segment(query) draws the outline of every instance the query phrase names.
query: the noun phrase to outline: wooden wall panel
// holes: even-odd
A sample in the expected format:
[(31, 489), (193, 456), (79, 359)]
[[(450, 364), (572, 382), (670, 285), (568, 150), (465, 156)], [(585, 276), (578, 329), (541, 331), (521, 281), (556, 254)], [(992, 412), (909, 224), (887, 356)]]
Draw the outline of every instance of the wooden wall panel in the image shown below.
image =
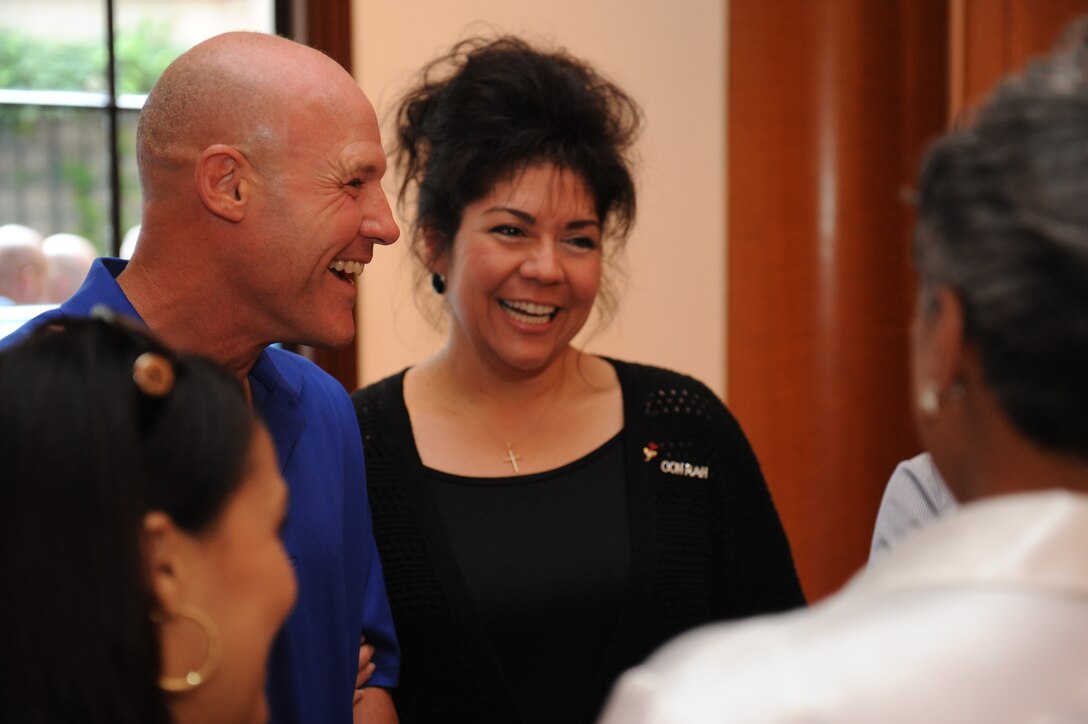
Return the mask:
[(947, 112), (947, 4), (942, 0), (830, 0), (826, 2), (733, 0), (729, 24), (729, 351), (729, 401), (756, 448), (787, 530), (807, 595), (815, 600), (837, 588), (866, 560), (874, 517), (883, 487), (896, 462), (918, 451), (909, 415), (907, 329), (912, 301), (908, 249), (911, 215), (902, 194), (914, 178), (922, 145), (943, 127)]

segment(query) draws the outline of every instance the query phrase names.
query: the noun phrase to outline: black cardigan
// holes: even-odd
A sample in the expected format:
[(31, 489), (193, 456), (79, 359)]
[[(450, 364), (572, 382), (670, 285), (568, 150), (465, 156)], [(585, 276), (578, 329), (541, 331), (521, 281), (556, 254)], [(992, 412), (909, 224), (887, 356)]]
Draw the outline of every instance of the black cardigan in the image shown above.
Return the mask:
[[(739, 425), (715, 394), (696, 379), (658, 368), (612, 360), (624, 395), (624, 448), (631, 541), (631, 581), (597, 687), (601, 705), (617, 677), (673, 636), (700, 624), (789, 609), (805, 604), (787, 541), (755, 457)], [(400, 685), (392, 692), (403, 724), (465, 722), (511, 724), (521, 720), (445, 539), (436, 500), (429, 494), (404, 403), (402, 372), (356, 392), (353, 397), (362, 432), (374, 529), (402, 654)]]

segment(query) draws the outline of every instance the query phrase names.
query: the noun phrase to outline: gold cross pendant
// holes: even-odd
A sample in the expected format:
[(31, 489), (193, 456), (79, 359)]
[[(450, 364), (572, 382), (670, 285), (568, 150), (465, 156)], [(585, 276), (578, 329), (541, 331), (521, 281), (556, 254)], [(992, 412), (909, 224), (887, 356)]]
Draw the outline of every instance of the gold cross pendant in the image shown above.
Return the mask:
[(508, 455), (503, 461), (511, 464), (515, 473), (521, 472), (517, 462), (521, 457), (516, 455), (509, 443), (506, 444)]

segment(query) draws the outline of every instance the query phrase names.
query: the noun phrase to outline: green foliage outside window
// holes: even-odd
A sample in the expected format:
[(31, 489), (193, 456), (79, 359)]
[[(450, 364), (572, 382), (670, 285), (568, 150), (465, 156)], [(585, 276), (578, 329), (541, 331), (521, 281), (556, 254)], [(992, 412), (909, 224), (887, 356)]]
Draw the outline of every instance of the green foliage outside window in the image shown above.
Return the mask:
[[(36, 37), (0, 26), (0, 89), (107, 93), (107, 50), (103, 42), (62, 40)], [(77, 219), (72, 230), (108, 247), (103, 235), (106, 211), (101, 202), (101, 162), (93, 163), (83, 158), (64, 158), (55, 167), (37, 172), (25, 171), (8, 177), (7, 182), (23, 187), (61, 184), (57, 192), (65, 195)], [(171, 43), (169, 22), (146, 19), (133, 27), (117, 32), (115, 49), (118, 94), (146, 94), (165, 68), (183, 50)], [(41, 143), (40, 130), (46, 123), (91, 126), (90, 134), (104, 122), (99, 111), (50, 106), (19, 105), (0, 107), (0, 142)], [(138, 184), (130, 163), (122, 163), (122, 197), (128, 201), (122, 208), (122, 230), (138, 223)], [(118, 151), (123, 159), (133, 159), (134, 141), (130, 133), (118, 133)], [(104, 147), (96, 157), (105, 158)]]
[[(31, 36), (0, 26), (0, 89), (58, 90), (106, 92), (108, 85), (105, 77), (107, 57), (106, 47), (102, 42), (59, 40)], [(146, 94), (164, 69), (182, 50), (171, 43), (169, 22), (161, 20), (145, 19), (131, 29), (118, 31), (116, 40), (118, 94)]]

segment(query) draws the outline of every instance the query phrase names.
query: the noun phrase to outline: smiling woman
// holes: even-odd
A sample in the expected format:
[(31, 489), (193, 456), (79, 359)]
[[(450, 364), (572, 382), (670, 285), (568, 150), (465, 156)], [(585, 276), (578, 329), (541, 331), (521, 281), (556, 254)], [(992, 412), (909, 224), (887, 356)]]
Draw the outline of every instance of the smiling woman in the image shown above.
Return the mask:
[(576, 57), (507, 37), (466, 41), (423, 70), (420, 81), (399, 105), (397, 162), (403, 178), (400, 201), (415, 200), (413, 250), (449, 318), (447, 343), (439, 354), (353, 395), (367, 451), (367, 478), (377, 538), (404, 658), (395, 700), (404, 722), (592, 722), (615, 677), (669, 637), (697, 624), (795, 607), (804, 604), (786, 539), (748, 440), (721, 401), (701, 382), (667, 370), (589, 355), (571, 344), (596, 307), (609, 314), (615, 303), (609, 272), (633, 222), (636, 200), (629, 156), (640, 125), (640, 110), (627, 94)]

